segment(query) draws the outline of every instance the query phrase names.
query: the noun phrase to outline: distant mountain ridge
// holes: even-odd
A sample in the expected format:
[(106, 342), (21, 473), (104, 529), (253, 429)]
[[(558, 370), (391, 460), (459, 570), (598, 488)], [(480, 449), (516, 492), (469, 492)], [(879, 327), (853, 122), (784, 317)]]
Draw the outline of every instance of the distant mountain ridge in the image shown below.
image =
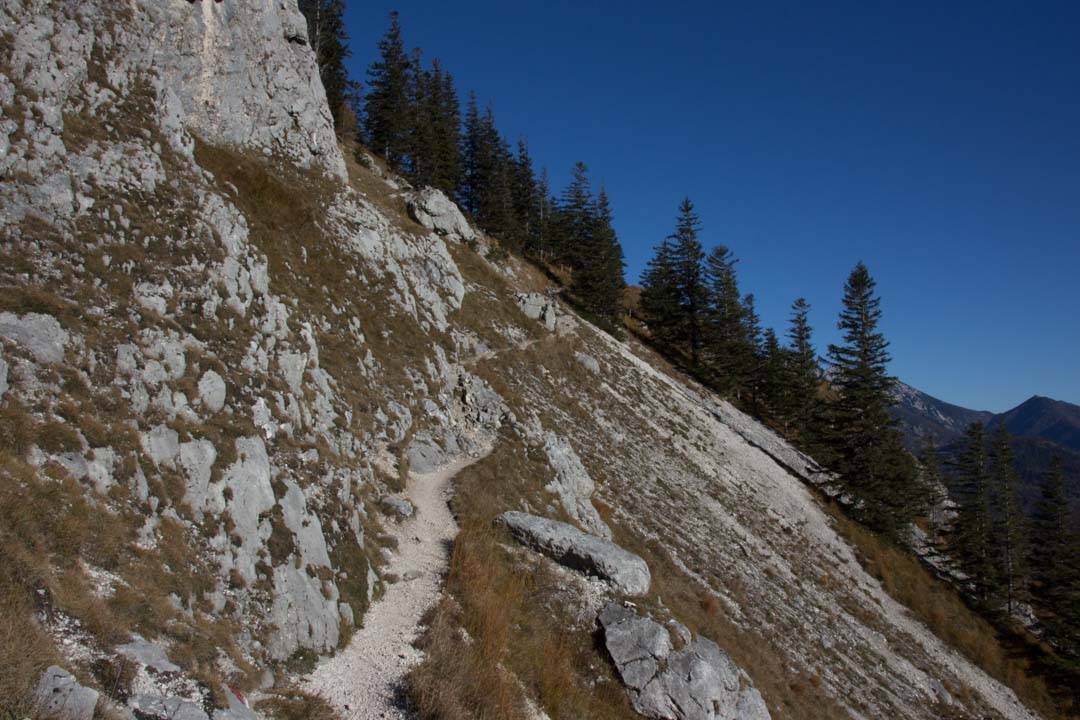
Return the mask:
[(970, 409), (948, 403), (904, 383), (898, 383), (895, 395), (897, 403), (891, 411), (904, 435), (905, 443), (912, 452), (920, 453), (926, 435), (931, 435), (935, 445), (947, 458), (958, 453), (964, 431), (972, 422), (983, 422), (990, 431), (1004, 423), (1012, 435), (1016, 462), (1023, 484), (1021, 493), (1029, 509), (1038, 495), (1041, 480), (1054, 456), (1061, 456), (1064, 465), (1067, 493), (1076, 502), (1080, 502), (1080, 406), (1041, 396), (1034, 396), (1012, 409), (1000, 414)]

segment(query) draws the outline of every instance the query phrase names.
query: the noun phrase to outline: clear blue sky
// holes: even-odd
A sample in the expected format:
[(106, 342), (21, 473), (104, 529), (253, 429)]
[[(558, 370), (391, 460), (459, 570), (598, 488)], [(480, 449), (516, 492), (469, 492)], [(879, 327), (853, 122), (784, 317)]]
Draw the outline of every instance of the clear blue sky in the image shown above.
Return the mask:
[(726, 243), (739, 255), (742, 290), (755, 293), (764, 322), (783, 331), (792, 299), (807, 297), (820, 348), (834, 338), (843, 280), (857, 260), (864, 259), (878, 281), (896, 376), (936, 396), (965, 406), (1002, 412), (1036, 393), (1080, 404), (1080, 2), (874, 2), (810, 3), (607, 2), (367, 2), (351, 1), (349, 11), (353, 74), (362, 78), (392, 9), (400, 10), (406, 42), (441, 60), (455, 76), (463, 101), (469, 89), (493, 104), (500, 128), (512, 142), (525, 135), (537, 162), (548, 167), (557, 190), (580, 158), (609, 192), (628, 262), (628, 280), (635, 282), (655, 243), (672, 230), (677, 204), (685, 194), (696, 202), (706, 244)]

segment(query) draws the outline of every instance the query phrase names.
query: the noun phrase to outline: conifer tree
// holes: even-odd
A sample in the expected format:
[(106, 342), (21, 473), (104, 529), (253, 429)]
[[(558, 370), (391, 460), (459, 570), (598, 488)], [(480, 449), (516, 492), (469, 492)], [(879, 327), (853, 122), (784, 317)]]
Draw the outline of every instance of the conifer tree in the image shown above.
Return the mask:
[(613, 218), (608, 197), (602, 188), (598, 195), (591, 220), (592, 228), (587, 237), (591, 248), (589, 255), (591, 259), (574, 270), (571, 289), (580, 302), (584, 310), (603, 327), (616, 336), (620, 334), (618, 319), (622, 311), (622, 296), (625, 289), (623, 252), (612, 224)]
[(788, 383), (790, 387), (787, 413), (792, 431), (805, 442), (811, 440), (810, 435), (812, 425), (817, 419), (819, 406), (818, 395), (818, 386), (820, 379), (820, 369), (812, 340), (812, 331), (808, 317), (810, 306), (804, 298), (798, 298), (792, 303), (790, 325), (787, 335), (790, 345)]
[(710, 252), (705, 261), (705, 282), (709, 298), (709, 308), (706, 320), (707, 348), (706, 352), (710, 378), (719, 391), (738, 399), (747, 384), (747, 374), (750, 367), (751, 348), (747, 345), (744, 321), (744, 308), (738, 286), (735, 268), (737, 261), (730, 249), (722, 245), (716, 245)]
[(454, 196), (461, 182), (462, 168), (460, 140), (461, 130), (460, 106), (452, 75), (443, 69), (439, 60), (435, 58), (433, 62), (429, 95), (432, 99), (434, 157), (431, 184), (447, 193), (450, 198)]
[(461, 145), (461, 151), (463, 175), (462, 183), (459, 189), (459, 202), (464, 209), (475, 217), (478, 214), (483, 183), (481, 155), (486, 151), (483, 127), (475, 93), (470, 92), (467, 103)]
[(402, 37), (398, 13), (390, 13), (391, 27), (379, 43), (379, 58), (368, 69), (368, 91), (365, 107), (365, 128), (370, 147), (384, 157), (389, 167), (394, 170), (401, 170), (410, 150), (411, 126), (409, 60)]
[(1080, 652), (1080, 534), (1073, 531), (1070, 522), (1069, 505), (1065, 490), (1065, 475), (1061, 456), (1054, 456), (1042, 480), (1039, 497), (1031, 519), (1030, 556), (1032, 598), (1041, 623), (1058, 645), (1075, 653)]
[(1027, 586), (1028, 579), (1027, 566), (1026, 520), (1018, 491), (1019, 479), (1011, 446), (1011, 436), (1004, 423), (1000, 423), (992, 436), (990, 458), (991, 482), (992, 554), (998, 566), (993, 576), (997, 583), (995, 590), (1006, 613), (1011, 616), (1018, 609), (1018, 604), (1028, 599)]
[(309, 44), (315, 57), (320, 77), (325, 91), (335, 128), (340, 134), (343, 130), (345, 117), (359, 98), (359, 85), (350, 79), (344, 62), (351, 54), (344, 20), (345, 0), (299, 0), (298, 7), (306, 20)]
[(876, 284), (865, 265), (859, 261), (845, 284), (843, 306), (837, 327), (842, 331), (842, 344), (829, 344), (828, 358), (833, 370), (833, 383), (839, 395), (831, 414), (830, 441), (835, 453), (835, 468), (849, 492), (858, 499), (857, 511), (872, 527), (895, 535), (918, 513), (916, 488), (918, 484), (913, 460), (903, 449), (901, 439), (889, 415), (895, 381), (888, 373), (888, 342), (878, 328), (881, 317), (880, 300), (875, 293)]
[(763, 334), (762, 353), (762, 375), (761, 382), (762, 400), (767, 415), (786, 432), (789, 430), (789, 416), (786, 411), (787, 396), (791, 388), (787, 377), (790, 360), (788, 351), (781, 347), (775, 332), (772, 328), (767, 328)]
[(512, 196), (516, 222), (521, 236), (519, 244), (528, 254), (532, 254), (534, 249), (538, 244), (538, 235), (540, 231), (541, 198), (527, 144), (524, 139), (519, 139), (515, 161), (512, 168), (513, 179)]
[(561, 195), (559, 202), (559, 235), (555, 250), (559, 260), (575, 270), (591, 260), (590, 253), (592, 248), (591, 237), (593, 231), (595, 210), (587, 168), (583, 162), (578, 162), (574, 166), (570, 183)]
[(992, 527), (989, 492), (990, 477), (986, 453), (985, 430), (981, 421), (970, 425), (966, 430), (962, 449), (955, 463), (955, 494), (957, 498), (957, 515), (951, 534), (950, 548), (959, 569), (967, 578), (968, 584), (976, 599), (983, 603), (989, 603), (992, 589), (997, 585), (995, 564), (992, 555), (991, 537)]
[(763, 339), (759, 316), (756, 310), (756, 300), (754, 294), (750, 293), (745, 295), (742, 301), (742, 349), (741, 356), (742, 368), (741, 372), (743, 389), (745, 393), (748, 407), (754, 413), (762, 413), (764, 356)]
[(656, 248), (653, 256), (648, 263), (642, 277), (641, 309), (650, 334), (656, 344), (665, 349), (673, 347), (678, 334), (681, 308), (671, 241), (670, 237), (665, 237)]
[(704, 339), (704, 330), (708, 301), (707, 289), (705, 283), (703, 262), (705, 254), (698, 236), (701, 225), (690, 198), (684, 198), (679, 207), (675, 230), (671, 237), (671, 258), (675, 272), (680, 305), (680, 321), (676, 341), (689, 360), (692, 368), (698, 368)]

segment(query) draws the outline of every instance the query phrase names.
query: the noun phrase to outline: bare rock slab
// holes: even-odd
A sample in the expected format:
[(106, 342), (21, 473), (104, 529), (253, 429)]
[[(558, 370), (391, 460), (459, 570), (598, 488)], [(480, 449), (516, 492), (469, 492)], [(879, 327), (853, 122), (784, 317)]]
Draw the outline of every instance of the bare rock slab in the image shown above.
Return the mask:
[(679, 623), (675, 629), (685, 643), (681, 649), (676, 650), (666, 627), (623, 606), (611, 602), (600, 614), (598, 620), (604, 632), (605, 646), (631, 696), (634, 709), (643, 716), (657, 720), (772, 720), (761, 696), (734, 662), (715, 642), (703, 637), (691, 638), (689, 631)]
[(647, 593), (651, 582), (651, 575), (648, 566), (642, 558), (605, 539), (590, 535), (569, 524), (517, 511), (509, 511), (499, 516), (496, 521), (505, 526), (518, 541), (546, 555), (564, 566), (599, 577), (611, 583), (618, 591), (630, 596), (639, 596)]
[(35, 700), (38, 707), (38, 717), (47, 718), (51, 720), (92, 720), (99, 695), (97, 691), (83, 686), (68, 672), (57, 666), (50, 666), (41, 678), (35, 694)]

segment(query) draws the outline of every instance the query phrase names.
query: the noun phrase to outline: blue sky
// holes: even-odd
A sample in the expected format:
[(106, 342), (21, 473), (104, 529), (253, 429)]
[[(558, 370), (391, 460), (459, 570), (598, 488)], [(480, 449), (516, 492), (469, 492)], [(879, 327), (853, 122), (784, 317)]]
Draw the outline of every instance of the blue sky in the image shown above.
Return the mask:
[(501, 129), (511, 141), (525, 135), (537, 163), (547, 166), (557, 189), (563, 185), (574, 162), (582, 159), (610, 194), (628, 265), (628, 280), (635, 281), (657, 242), (672, 230), (678, 202), (688, 195), (698, 206), (705, 244), (726, 243), (739, 255), (741, 289), (755, 294), (764, 323), (783, 331), (792, 299), (807, 297), (820, 348), (834, 338), (844, 278), (858, 259), (865, 261), (878, 281), (897, 376), (937, 397), (969, 407), (1002, 412), (1036, 393), (1080, 404), (1080, 2), (885, 2), (787, 3), (629, 2), (417, 2), (351, 2), (348, 17), (354, 75), (362, 78), (392, 9), (400, 10), (406, 42), (441, 60), (455, 76), (463, 101), (470, 89), (493, 106)]

